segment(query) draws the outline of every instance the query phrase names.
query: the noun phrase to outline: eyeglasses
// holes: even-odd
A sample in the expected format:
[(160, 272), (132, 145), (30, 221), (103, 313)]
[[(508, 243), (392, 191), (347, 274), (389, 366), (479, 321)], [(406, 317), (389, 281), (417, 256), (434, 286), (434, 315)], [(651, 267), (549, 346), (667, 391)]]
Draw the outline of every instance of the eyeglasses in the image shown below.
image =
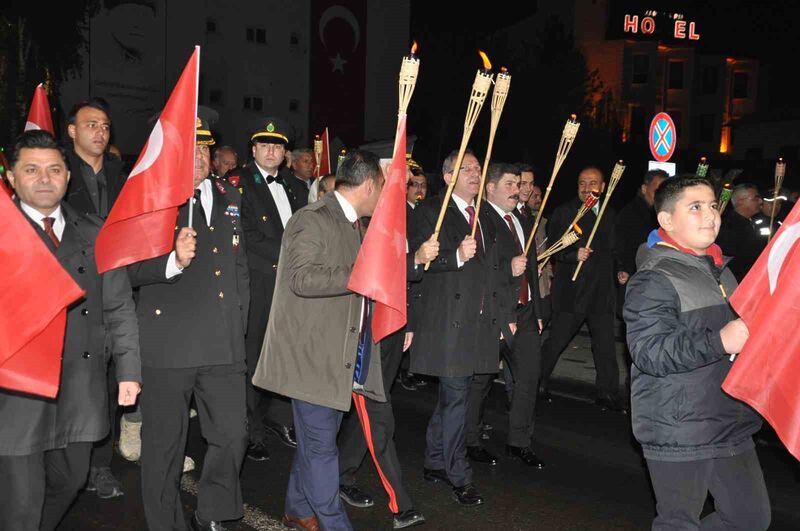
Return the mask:
[(460, 170), (462, 172), (480, 172), (481, 170), (481, 166), (479, 165), (472, 165), (468, 166), (462, 166)]

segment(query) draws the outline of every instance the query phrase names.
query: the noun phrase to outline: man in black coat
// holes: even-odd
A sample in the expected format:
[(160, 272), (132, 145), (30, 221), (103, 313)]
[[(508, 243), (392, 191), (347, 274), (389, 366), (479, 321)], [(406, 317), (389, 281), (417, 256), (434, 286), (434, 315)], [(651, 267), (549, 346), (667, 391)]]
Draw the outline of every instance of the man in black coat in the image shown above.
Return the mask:
[[(553, 313), (550, 336), (543, 344), (542, 378), (545, 383), (550, 376), (561, 354), (584, 323), (588, 324), (592, 340), (592, 350), (596, 372), (597, 404), (604, 409), (623, 410), (618, 397), (619, 372), (615, 349), (614, 329), (616, 305), (616, 283), (617, 275), (614, 239), (615, 212), (607, 207), (596, 233), (591, 250), (585, 246), (597, 218), (594, 208), (587, 212), (578, 224), (582, 232), (579, 241), (556, 254), (553, 259), (555, 271), (552, 289)], [(548, 240), (554, 244), (569, 226), (581, 206), (592, 191), (602, 192), (606, 187), (602, 172), (594, 167), (587, 167), (578, 174), (578, 194), (576, 198), (556, 208), (548, 223)], [(585, 262), (576, 282), (571, 280), (578, 262)]]
[(636, 272), (636, 254), (640, 245), (646, 241), (648, 236), (652, 230), (658, 227), (655, 211), (653, 207), (655, 192), (659, 185), (670, 176), (663, 170), (655, 169), (645, 173), (642, 184), (637, 194), (631, 202), (621, 209), (617, 217), (615, 241), (620, 265), (620, 284), (625, 285), (627, 279)]
[(246, 242), (250, 281), (251, 304), (248, 319), (246, 346), (248, 375), (247, 382), (247, 407), (249, 434), (248, 458), (259, 462), (269, 458), (266, 442), (266, 430), (273, 431), (285, 445), (296, 447), (290, 403), (283, 398), (252, 386), (251, 380), (261, 352), (274, 292), (281, 241), (286, 224), (294, 212), (306, 204), (308, 191), (300, 193), (293, 188), (290, 181), (297, 181), (282, 166), (289, 140), (288, 125), (278, 118), (268, 118), (263, 128), (253, 133), (251, 140), (253, 160), (243, 167), (230, 173), (227, 179), (238, 181), (242, 194), (242, 226)]
[(0, 390), (0, 529), (11, 531), (55, 528), (87, 480), (92, 443), (105, 437), (109, 431), (106, 376), (109, 357), (115, 357), (119, 392), (113, 399), (121, 405), (133, 405), (140, 388), (139, 337), (131, 287), (124, 269), (98, 274), (94, 258), (94, 243), (100, 228), (100, 220), (78, 212), (63, 200), (69, 178), (65, 154), (49, 133), (37, 130), (24, 133), (15, 146), (8, 175), (18, 197), (18, 205), (40, 238), (87, 295), (68, 308), (59, 393), (54, 400)]
[(730, 268), (739, 283), (753, 265), (766, 245), (766, 240), (760, 237), (751, 219), (760, 212), (763, 200), (757, 186), (750, 183), (744, 183), (734, 187), (730, 202), (732, 208), (727, 209), (722, 219), (722, 223), (717, 240), (724, 254), (732, 257)]
[[(496, 243), (496, 231), (484, 208), (481, 212), (475, 239), (470, 236), (471, 220), (475, 219), (475, 200), (480, 184), (481, 165), (472, 152), (467, 152), (463, 158), (460, 174), (453, 191), (439, 235), (440, 248), (438, 258), (432, 262), (420, 284), (419, 297), (413, 300), (415, 318), (419, 324), (415, 333), (410, 369), (415, 373), (439, 376), (439, 397), (427, 430), (424, 472), (426, 480), (448, 484), (453, 487), (453, 495), (460, 504), (472, 506), (482, 504), (483, 498), (472, 483), (472, 470), (467, 457), (465, 442), (465, 428), (470, 382), (474, 374), (492, 374), (498, 371), (498, 339), (501, 333), (511, 335), (510, 325), (514, 320), (513, 310), (504, 307), (500, 297), (502, 277)], [(427, 200), (415, 208), (411, 223), (410, 246), (414, 251), (433, 234), (444, 196), (440, 195)], [(446, 184), (452, 179), (457, 155), (455, 151), (443, 161), (443, 174)]]
[[(76, 104), (69, 112), (67, 132), (72, 141), (72, 149), (68, 150), (67, 155), (72, 177), (69, 182), (65, 201), (80, 212), (95, 215), (103, 219), (107, 217), (127, 178), (122, 166), (122, 160), (106, 151), (109, 142), (111, 125), (107, 107), (103, 100), (91, 99)], [(96, 445), (92, 453), (89, 485), (87, 489), (96, 492), (100, 498), (109, 498), (123, 495), (122, 485), (114, 476), (110, 467), (117, 431), (117, 410), (115, 396), (117, 384), (112, 360), (109, 369), (109, 420), (111, 427), (109, 435)]]
[[(500, 351), (509, 367), (513, 383), (509, 413), (509, 427), (506, 454), (529, 466), (542, 470), (544, 464), (531, 449), (535, 408), (541, 371), (541, 352), (539, 335), (542, 328), (541, 313), (538, 306), (539, 296), (535, 249), (532, 245), (530, 255), (524, 256), (523, 249), (532, 228), (532, 222), (525, 221), (517, 208), (520, 191), (520, 171), (514, 164), (491, 164), (487, 172), (485, 209), (494, 226), (497, 235), (496, 244), (505, 279), (500, 296), (504, 297), (506, 307), (515, 308), (516, 333), (501, 342)], [(494, 465), (497, 460), (483, 448), (479, 449), (482, 405), (492, 385), (493, 375), (475, 375), (472, 381), (466, 439), (468, 455), (475, 460)]]
[[(179, 485), (189, 424), (189, 405), (194, 396), (203, 435), (208, 444), (200, 479), (197, 508), (192, 519), (193, 530), (221, 530), (219, 521), (240, 519), (243, 515), (239, 475), (247, 444), (245, 393), (245, 334), (249, 301), (248, 270), (240, 219), (240, 193), (221, 178), (210, 179), (210, 155), (208, 145), (214, 142), (206, 127), (198, 127), (194, 178), (195, 196), (178, 210), (174, 250), (168, 254), (128, 266), (128, 272), (134, 286), (141, 287), (137, 310), (139, 317), (143, 383), (146, 388), (141, 401), (143, 421), (141, 464), (142, 468), (142, 496), (148, 528), (152, 531), (186, 529)], [(190, 207), (194, 209), (192, 227), (187, 226)]]

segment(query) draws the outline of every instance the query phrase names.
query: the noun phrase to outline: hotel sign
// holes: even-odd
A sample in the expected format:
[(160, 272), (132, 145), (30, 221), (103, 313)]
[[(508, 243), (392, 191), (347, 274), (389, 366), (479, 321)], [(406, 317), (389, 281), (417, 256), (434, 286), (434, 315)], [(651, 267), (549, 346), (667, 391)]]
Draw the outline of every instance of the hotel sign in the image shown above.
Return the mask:
[(651, 35), (662, 37), (671, 37), (677, 40), (691, 40), (696, 41), (700, 39), (696, 22), (686, 20), (683, 14), (662, 12), (649, 10), (641, 14), (624, 14), (623, 29), (624, 34)]

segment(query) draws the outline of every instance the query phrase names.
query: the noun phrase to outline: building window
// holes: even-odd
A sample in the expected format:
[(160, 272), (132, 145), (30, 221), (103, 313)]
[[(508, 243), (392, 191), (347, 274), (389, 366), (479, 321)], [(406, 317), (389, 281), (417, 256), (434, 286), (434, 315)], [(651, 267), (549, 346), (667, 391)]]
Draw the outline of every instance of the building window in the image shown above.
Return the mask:
[(684, 88), (684, 61), (668, 61), (668, 89), (674, 89), (679, 90)]
[(266, 33), (265, 29), (261, 28), (257, 28), (256, 31), (256, 42), (261, 44), (265, 44), (266, 42)]
[(699, 121), (698, 140), (701, 142), (712, 142), (714, 138), (714, 133), (716, 118), (716, 116), (712, 114), (704, 114), (700, 116)]
[(219, 105), (223, 104), (223, 92), (218, 89), (214, 90), (210, 90), (209, 95), (209, 103), (213, 105)]
[(702, 93), (708, 95), (717, 94), (718, 78), (718, 67), (707, 66), (702, 69)]
[(649, 57), (645, 54), (634, 54), (632, 57), (633, 67), (632, 84), (646, 84), (648, 80), (649, 62)]
[(667, 112), (672, 119), (674, 123), (675, 127), (675, 133), (678, 138), (680, 138), (682, 134), (682, 113), (677, 110), (668, 110)]
[(744, 99), (748, 97), (748, 73), (744, 72), (735, 72), (733, 79), (733, 99)]
[(207, 19), (206, 22), (206, 32), (209, 33), (217, 33), (217, 24), (216, 20), (212, 19)]
[(255, 39), (255, 32), (254, 28), (250, 27), (246, 28), (246, 40), (249, 42), (253, 42)]
[(258, 112), (263, 110), (263, 98), (255, 96), (244, 96), (244, 109), (249, 110), (257, 111)]
[(638, 144), (645, 143), (647, 140), (647, 117), (644, 108), (638, 105), (630, 105), (630, 118), (629, 137), (633, 144)]
[(300, 38), (298, 33), (292, 32), (290, 35), (290, 46), (293, 47), (298, 47), (300, 42)]

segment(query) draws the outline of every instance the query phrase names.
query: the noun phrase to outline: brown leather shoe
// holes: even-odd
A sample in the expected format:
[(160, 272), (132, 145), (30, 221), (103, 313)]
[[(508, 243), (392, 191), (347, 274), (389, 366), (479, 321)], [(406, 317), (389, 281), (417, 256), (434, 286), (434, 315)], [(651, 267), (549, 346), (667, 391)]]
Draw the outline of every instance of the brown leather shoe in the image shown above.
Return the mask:
[(303, 518), (288, 515), (284, 515), (282, 522), (285, 527), (307, 531), (321, 531), (319, 523), (315, 514), (309, 517)]

